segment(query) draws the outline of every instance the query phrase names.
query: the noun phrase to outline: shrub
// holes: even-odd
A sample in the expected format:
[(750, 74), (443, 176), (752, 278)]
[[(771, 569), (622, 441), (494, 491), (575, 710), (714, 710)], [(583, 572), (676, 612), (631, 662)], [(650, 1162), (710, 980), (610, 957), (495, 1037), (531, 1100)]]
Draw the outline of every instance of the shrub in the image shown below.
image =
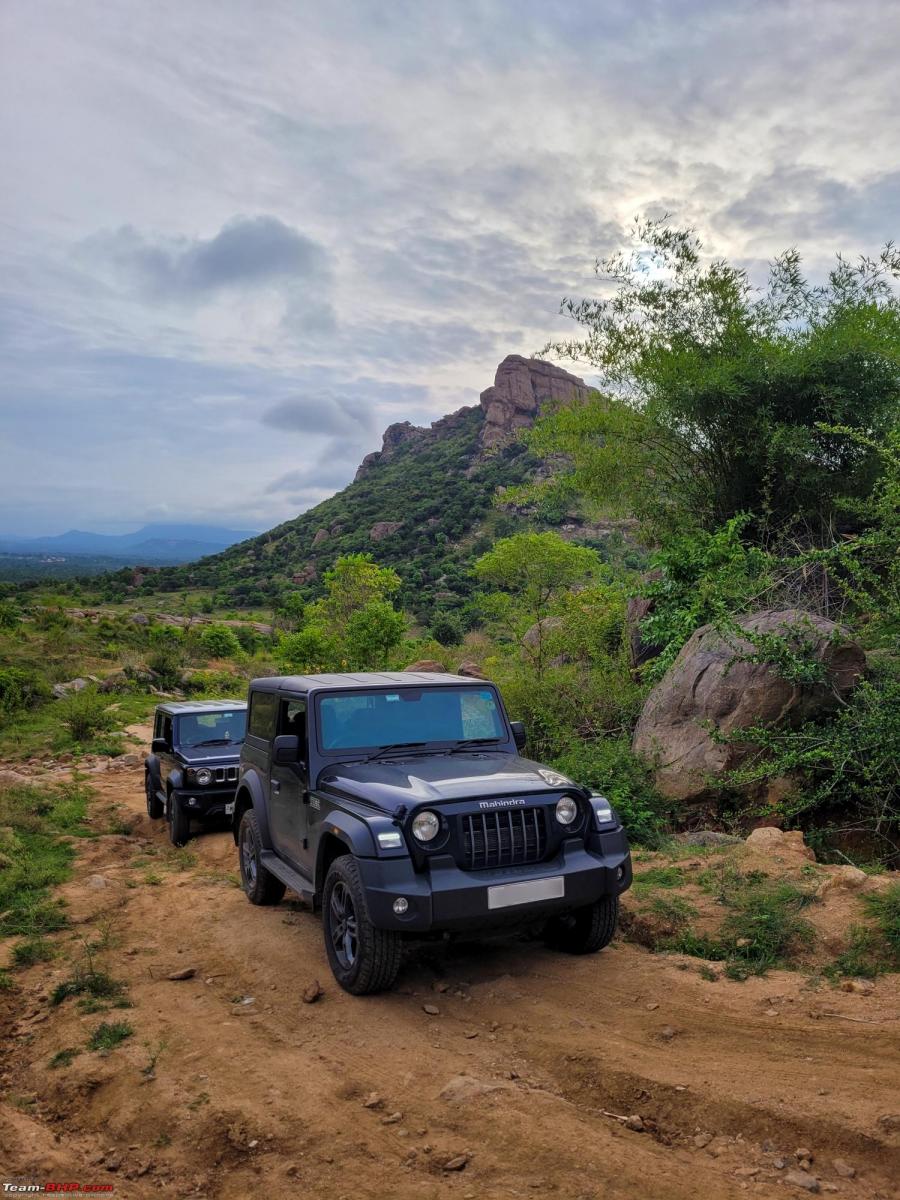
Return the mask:
[(235, 633), (230, 627), (221, 625), (211, 625), (203, 629), (200, 638), (200, 644), (204, 652), (211, 657), (218, 658), (232, 658), (238, 656), (241, 652), (241, 645)]
[(431, 636), (443, 646), (454, 646), (459, 645), (463, 637), (463, 629), (461, 619), (454, 613), (446, 611), (437, 611), (431, 623)]
[(12, 667), (0, 668), (0, 716), (9, 715), (18, 711), (35, 707), (50, 696), (50, 689), (45, 679), (33, 671)]
[(575, 744), (554, 759), (554, 765), (573, 780), (601, 792), (610, 800), (620, 817), (631, 839), (636, 843), (651, 846), (658, 845), (666, 825), (667, 811), (666, 803), (653, 787), (651, 770), (631, 752), (629, 739), (622, 736)]
[(242, 650), (246, 653), (251, 655), (255, 653), (259, 647), (261, 640), (260, 636), (252, 627), (245, 625), (240, 625), (234, 629), (235, 636)]
[(109, 702), (93, 688), (88, 688), (79, 692), (73, 693), (58, 702), (56, 712), (62, 725), (66, 727), (75, 742), (85, 742), (98, 733), (109, 731), (114, 725), (114, 719), (108, 708)]
[(16, 967), (25, 967), (52, 960), (54, 952), (53, 946), (43, 938), (39, 936), (35, 936), (20, 942), (15, 945), (12, 952), (12, 961)]

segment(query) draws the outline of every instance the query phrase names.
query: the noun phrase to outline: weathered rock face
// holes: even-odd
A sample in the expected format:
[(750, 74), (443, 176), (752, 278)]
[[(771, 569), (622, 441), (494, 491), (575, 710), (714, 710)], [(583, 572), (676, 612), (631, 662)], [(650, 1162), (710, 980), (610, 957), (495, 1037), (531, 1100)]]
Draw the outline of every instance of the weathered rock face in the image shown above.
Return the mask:
[(445, 666), (435, 660), (418, 660), (402, 668), (407, 672), (444, 673), (446, 670)]
[(481, 393), (480, 401), (484, 414), (484, 424), (481, 436), (482, 447), (488, 448), (502, 444), (513, 439), (519, 431), (532, 425), (544, 404), (549, 401), (564, 401), (587, 398), (589, 390), (581, 379), (553, 364), (537, 359), (529, 359), (519, 355), (508, 355), (498, 367), (493, 386)]
[(369, 536), (372, 541), (380, 541), (396, 532), (402, 527), (403, 521), (382, 521), (373, 525), (369, 532)]
[(394, 454), (398, 448), (407, 442), (420, 439), (428, 432), (425, 428), (414, 426), (409, 420), (392, 424), (384, 432), (382, 438), (382, 449), (371, 453), (365, 456), (356, 472), (355, 480), (361, 478), (376, 463), (388, 461)]
[(795, 610), (766, 611), (755, 614), (741, 623), (749, 632), (788, 635), (794, 626), (799, 636), (814, 643), (813, 654), (826, 666), (827, 683), (800, 686), (780, 677), (770, 664), (740, 661), (738, 656), (754, 651), (750, 643), (739, 639), (729, 646), (711, 626), (704, 626), (691, 637), (668, 672), (648, 697), (634, 733), (634, 751), (656, 765), (656, 786), (669, 798), (687, 802), (701, 801), (710, 790), (709, 777), (714, 779), (739, 766), (753, 750), (747, 744), (714, 742), (706, 726), (710, 725), (725, 734), (762, 723), (790, 728), (831, 709), (850, 693), (865, 669), (865, 654), (856, 642), (831, 640), (841, 631), (832, 621)]

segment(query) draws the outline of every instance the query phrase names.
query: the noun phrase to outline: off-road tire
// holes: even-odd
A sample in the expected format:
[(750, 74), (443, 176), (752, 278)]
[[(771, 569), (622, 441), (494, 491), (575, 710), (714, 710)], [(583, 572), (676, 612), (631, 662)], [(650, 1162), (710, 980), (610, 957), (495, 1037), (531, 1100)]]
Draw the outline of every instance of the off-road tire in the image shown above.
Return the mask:
[(559, 917), (552, 918), (547, 924), (544, 936), (547, 944), (557, 950), (576, 955), (594, 953), (604, 948), (612, 939), (616, 931), (619, 905), (618, 896), (606, 896), (591, 904)]
[(277, 904), (282, 900), (287, 887), (261, 864), (262, 843), (256, 813), (249, 807), (242, 816), (238, 832), (239, 861), (242, 886), (246, 896), (253, 904), (262, 906)]
[(157, 820), (163, 817), (165, 809), (155, 790), (152, 773), (149, 770), (145, 772), (145, 791), (147, 815), (152, 820)]
[[(324, 887), (322, 904), (324, 941), (329, 963), (336, 980), (343, 989), (354, 995), (369, 994), (389, 989), (393, 985), (401, 965), (403, 940), (399, 933), (375, 928), (369, 918), (358, 863), (350, 854), (335, 859), (328, 872)], [(339, 951), (335, 944), (340, 926), (336, 898), (349, 902), (355, 929), (355, 957), (348, 963), (346, 953)]]
[(168, 802), (168, 821), (169, 839), (173, 846), (182, 847), (188, 842), (190, 835), (191, 818), (174, 795), (170, 795)]

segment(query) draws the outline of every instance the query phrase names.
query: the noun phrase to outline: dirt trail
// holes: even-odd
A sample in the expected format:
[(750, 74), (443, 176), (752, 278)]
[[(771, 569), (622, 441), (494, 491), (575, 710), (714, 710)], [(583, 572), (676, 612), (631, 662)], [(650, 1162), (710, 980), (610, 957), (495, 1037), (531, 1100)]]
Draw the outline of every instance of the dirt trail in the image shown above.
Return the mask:
[[(74, 1000), (48, 1007), (48, 991), (72, 971), (64, 957), (20, 975), (24, 990), (5, 998), (0, 1117), (0, 1177), (113, 1182), (117, 1195), (140, 1198), (163, 1194), (242, 1200), (250, 1194), (391, 1198), (512, 1197), (548, 1193), (567, 1198), (672, 1198), (803, 1195), (783, 1178), (798, 1168), (794, 1149), (808, 1147), (820, 1190), (867, 1198), (892, 1196), (900, 1167), (900, 1026), (896, 983), (880, 980), (870, 996), (808, 989), (801, 974), (779, 972), (741, 984), (701, 980), (695, 963), (618, 942), (599, 956), (574, 960), (522, 941), (422, 951), (405, 968), (395, 993), (360, 1000), (343, 994), (328, 973), (318, 919), (295, 902), (268, 909), (251, 908), (237, 886), (235, 847), (224, 831), (196, 837), (187, 854), (169, 850), (161, 823), (145, 819), (140, 769), (97, 775), (97, 809), (121, 803), (137, 817), (133, 833), (83, 842), (75, 878), (63, 890), (74, 926), (58, 943), (75, 958), (82, 938), (102, 942), (95, 959), (127, 985), (135, 1008), (104, 1015), (81, 1013)], [(84, 1050), (66, 1068), (48, 1067), (55, 1052), (81, 1046), (101, 1019), (131, 1021), (136, 1034), (104, 1057)], [(302, 992), (317, 979), (325, 990), (318, 1003), (302, 1003)], [(629, 1128), (609, 1114), (641, 1115), (643, 1132)], [(195, 977), (175, 983), (167, 976), (194, 967)], [(838, 1174), (835, 1158), (856, 1170), (853, 1179)]]

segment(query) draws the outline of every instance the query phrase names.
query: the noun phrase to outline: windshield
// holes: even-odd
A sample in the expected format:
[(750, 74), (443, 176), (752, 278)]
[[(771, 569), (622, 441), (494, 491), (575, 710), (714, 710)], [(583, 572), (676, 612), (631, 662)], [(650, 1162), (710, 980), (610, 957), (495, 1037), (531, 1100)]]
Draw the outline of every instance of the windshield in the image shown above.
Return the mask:
[(323, 750), (367, 749), (408, 743), (453, 742), (471, 739), (501, 739), (507, 736), (496, 695), (488, 688), (425, 688), (405, 688), (395, 692), (380, 691), (345, 693), (322, 696), (319, 702), (319, 723)]
[(178, 720), (178, 743), (183, 747), (195, 747), (203, 745), (225, 745), (242, 742), (245, 736), (246, 718), (246, 710), (237, 709), (232, 711), (223, 711), (181, 715)]

